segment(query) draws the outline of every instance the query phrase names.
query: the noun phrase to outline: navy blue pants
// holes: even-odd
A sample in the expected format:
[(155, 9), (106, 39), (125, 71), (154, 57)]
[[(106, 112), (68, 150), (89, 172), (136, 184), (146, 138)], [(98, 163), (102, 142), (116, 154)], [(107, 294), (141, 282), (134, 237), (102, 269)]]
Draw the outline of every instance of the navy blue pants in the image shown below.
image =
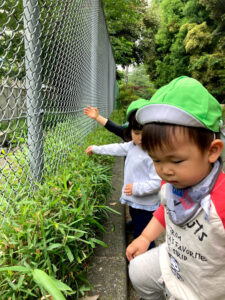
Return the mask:
[[(136, 209), (129, 206), (129, 212), (132, 219), (134, 230), (134, 234), (133, 232), (134, 239), (138, 237), (142, 232), (145, 228), (151, 219), (153, 215), (154, 211), (148, 211), (140, 209)], [(154, 241), (150, 243), (149, 249), (156, 247)]]

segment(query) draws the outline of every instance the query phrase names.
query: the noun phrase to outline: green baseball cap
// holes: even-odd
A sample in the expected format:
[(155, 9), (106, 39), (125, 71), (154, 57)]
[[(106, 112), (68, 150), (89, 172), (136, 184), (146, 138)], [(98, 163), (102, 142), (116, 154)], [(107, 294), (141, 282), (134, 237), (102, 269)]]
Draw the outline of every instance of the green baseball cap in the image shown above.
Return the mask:
[(131, 103), (128, 107), (126, 113), (126, 119), (128, 122), (129, 115), (135, 110), (137, 110), (144, 106), (149, 104), (151, 102), (148, 100), (144, 99), (140, 98), (140, 99), (133, 101)]
[(169, 84), (162, 87), (153, 95), (149, 104), (144, 106), (137, 111), (136, 118), (139, 123), (143, 124), (155, 122), (175, 124), (186, 126), (207, 128), (214, 132), (220, 132), (220, 121), (222, 118), (222, 110), (219, 103), (207, 90), (200, 82), (192, 78), (185, 76), (181, 76), (171, 81)]

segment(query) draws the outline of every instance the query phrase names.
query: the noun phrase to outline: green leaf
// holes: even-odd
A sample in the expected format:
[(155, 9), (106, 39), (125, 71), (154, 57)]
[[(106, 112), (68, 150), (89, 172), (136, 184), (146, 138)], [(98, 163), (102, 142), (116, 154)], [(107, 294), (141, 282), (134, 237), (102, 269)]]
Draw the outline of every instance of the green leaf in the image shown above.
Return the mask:
[(44, 271), (37, 269), (36, 268), (33, 272), (33, 276), (34, 280), (50, 294), (54, 300), (66, 300), (65, 298), (55, 283), (50, 276), (47, 275)]
[(68, 258), (70, 262), (73, 262), (74, 261), (74, 257), (69, 247), (67, 246), (65, 246), (65, 250)]
[(63, 247), (63, 244), (57, 243), (53, 243), (55, 244), (51, 244), (48, 248), (47, 246), (47, 251), (50, 251), (54, 249)]
[(94, 238), (91, 238), (91, 241), (95, 243), (99, 244), (106, 248), (108, 248), (108, 245), (102, 241)]
[(108, 211), (112, 212), (116, 214), (121, 215), (121, 213), (115, 210), (108, 206), (98, 205), (97, 204), (96, 208), (102, 208)]
[(20, 289), (21, 285), (22, 286), (25, 275), (21, 275), (19, 278), (17, 285), (16, 284), (17, 289)]
[(72, 289), (67, 285), (59, 280), (55, 279), (56, 278), (51, 277), (54, 282), (58, 288), (62, 291), (72, 291)]
[(105, 228), (96, 220), (94, 219), (89, 219), (89, 222), (96, 225), (96, 226), (104, 232), (106, 232)]
[(0, 272), (3, 271), (12, 271), (25, 273), (29, 273), (30, 271), (31, 270), (27, 268), (22, 266), (12, 266), (8, 267), (4, 267), (0, 268)]

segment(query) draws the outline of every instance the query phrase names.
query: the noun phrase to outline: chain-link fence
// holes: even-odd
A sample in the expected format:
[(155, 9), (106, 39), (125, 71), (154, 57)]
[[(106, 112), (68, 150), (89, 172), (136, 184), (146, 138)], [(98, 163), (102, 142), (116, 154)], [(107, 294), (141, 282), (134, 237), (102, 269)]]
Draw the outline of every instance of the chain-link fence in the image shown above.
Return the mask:
[(106, 25), (101, 1), (97, 0), (2, 0), (0, 6), (0, 140), (0, 182), (1, 194), (0, 213), (4, 215), (13, 200), (28, 182), (40, 181), (44, 173), (56, 171), (58, 167), (66, 162), (68, 152), (72, 149), (73, 145), (81, 143), (83, 139), (93, 128), (96, 123), (83, 115), (83, 108), (88, 105), (97, 106), (103, 116), (108, 116), (112, 112), (114, 101), (115, 65)]

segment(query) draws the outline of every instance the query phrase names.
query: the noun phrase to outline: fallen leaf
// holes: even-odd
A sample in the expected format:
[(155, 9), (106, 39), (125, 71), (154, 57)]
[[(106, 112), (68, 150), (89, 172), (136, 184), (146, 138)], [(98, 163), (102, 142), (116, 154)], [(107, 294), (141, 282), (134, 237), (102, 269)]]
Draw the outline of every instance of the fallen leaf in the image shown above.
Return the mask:
[(47, 296), (43, 296), (41, 299), (41, 300), (45, 300), (49, 299), (50, 300), (55, 300), (50, 296), (52, 295), (45, 295)]
[(96, 296), (87, 296), (83, 298), (79, 299), (82, 300), (95, 300), (99, 299), (99, 295), (94, 295)]

